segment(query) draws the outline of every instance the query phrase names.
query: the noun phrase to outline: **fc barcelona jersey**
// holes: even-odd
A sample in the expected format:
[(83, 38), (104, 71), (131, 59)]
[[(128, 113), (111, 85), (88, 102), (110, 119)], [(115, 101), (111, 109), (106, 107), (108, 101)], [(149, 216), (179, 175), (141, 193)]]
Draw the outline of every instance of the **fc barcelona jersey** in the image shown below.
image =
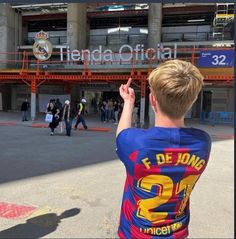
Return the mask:
[(188, 237), (188, 226), (190, 218), (189, 207), (189, 197), (194, 187), (200, 176), (206, 167), (211, 149), (211, 140), (209, 135), (205, 132), (201, 130), (193, 128), (175, 128), (153, 127), (147, 130), (141, 129), (131, 128), (123, 130), (118, 136), (116, 141), (117, 153), (121, 160), (125, 166), (127, 175), (124, 189), (118, 233), (120, 238), (182, 238)]

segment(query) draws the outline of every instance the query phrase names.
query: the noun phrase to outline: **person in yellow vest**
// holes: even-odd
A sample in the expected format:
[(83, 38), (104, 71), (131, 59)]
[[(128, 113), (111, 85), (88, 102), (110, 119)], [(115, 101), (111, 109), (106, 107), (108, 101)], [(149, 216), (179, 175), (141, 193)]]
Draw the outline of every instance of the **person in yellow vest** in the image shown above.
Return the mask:
[(77, 114), (77, 118), (74, 128), (76, 131), (78, 126), (81, 122), (82, 124), (85, 130), (86, 129), (88, 128), (85, 122), (85, 117), (84, 119), (85, 112), (85, 108), (86, 100), (84, 99), (83, 98), (79, 104), (78, 103)]

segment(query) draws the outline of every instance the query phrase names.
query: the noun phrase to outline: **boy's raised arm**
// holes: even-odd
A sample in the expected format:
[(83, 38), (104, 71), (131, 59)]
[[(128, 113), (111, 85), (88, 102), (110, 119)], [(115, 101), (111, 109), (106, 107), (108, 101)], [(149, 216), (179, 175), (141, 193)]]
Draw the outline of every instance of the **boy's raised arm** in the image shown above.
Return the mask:
[(124, 101), (124, 105), (122, 113), (120, 119), (117, 129), (116, 133), (116, 137), (117, 137), (119, 133), (123, 130), (131, 127), (132, 117), (132, 112), (134, 107), (135, 99), (135, 94), (133, 88), (130, 87), (130, 86), (132, 79), (133, 78), (129, 78), (128, 82), (124, 85), (122, 84), (119, 89), (120, 95)]

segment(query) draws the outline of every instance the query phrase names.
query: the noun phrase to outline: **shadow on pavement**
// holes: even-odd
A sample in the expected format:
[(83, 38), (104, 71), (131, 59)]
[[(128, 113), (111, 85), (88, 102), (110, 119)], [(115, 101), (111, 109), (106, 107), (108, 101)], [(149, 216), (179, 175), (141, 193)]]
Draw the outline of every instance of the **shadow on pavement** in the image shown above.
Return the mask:
[(0, 231), (0, 238), (23, 238), (21, 239), (34, 238), (32, 239), (40, 238), (51, 233), (55, 231), (61, 222), (61, 220), (66, 218), (75, 216), (79, 214), (81, 210), (77, 208), (72, 208), (74, 209), (67, 210), (60, 215), (58, 217), (58, 215), (54, 213), (50, 213), (31, 218), (26, 221), (26, 223), (17, 225), (15, 226), (2, 231)]

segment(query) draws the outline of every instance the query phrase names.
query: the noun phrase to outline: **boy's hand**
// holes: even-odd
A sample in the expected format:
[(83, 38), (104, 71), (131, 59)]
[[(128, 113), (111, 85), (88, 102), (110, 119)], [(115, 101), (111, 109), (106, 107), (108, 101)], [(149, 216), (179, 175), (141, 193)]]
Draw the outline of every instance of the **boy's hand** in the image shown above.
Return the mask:
[(134, 91), (130, 86), (132, 80), (130, 77), (128, 81), (125, 85), (122, 84), (119, 89), (120, 93), (120, 95), (123, 99), (124, 101), (124, 105), (120, 119), (117, 129), (116, 134), (116, 136), (123, 130), (131, 127), (132, 114), (135, 100), (135, 95)]
[(126, 103), (127, 102), (134, 103), (135, 101), (135, 96), (134, 89), (130, 87), (129, 87), (131, 83), (132, 79), (133, 78), (129, 78), (128, 82), (126, 82), (128, 83), (124, 85), (124, 84), (121, 85), (119, 89), (120, 95)]

